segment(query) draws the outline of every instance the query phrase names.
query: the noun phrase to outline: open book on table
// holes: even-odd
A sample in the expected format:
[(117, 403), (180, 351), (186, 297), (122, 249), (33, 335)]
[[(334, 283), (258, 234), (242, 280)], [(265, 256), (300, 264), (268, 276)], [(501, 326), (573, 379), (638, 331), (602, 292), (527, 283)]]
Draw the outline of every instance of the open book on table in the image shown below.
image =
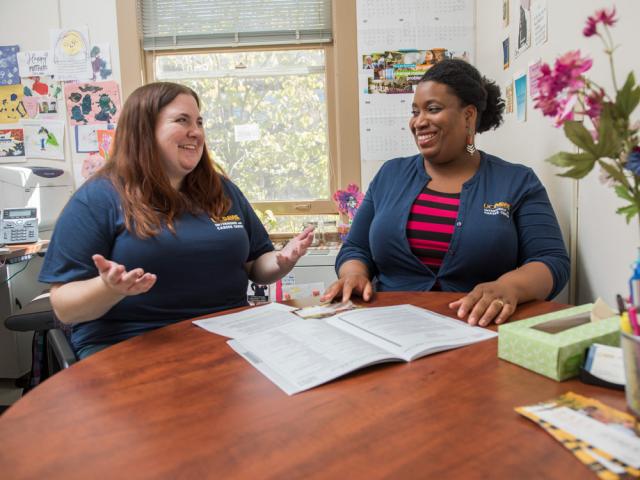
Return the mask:
[(411, 305), (367, 308), (352, 310), (323, 320), (305, 320), (293, 321), (258, 333), (227, 341), (230, 346), (284, 391), (290, 395), (315, 387), (363, 367), (379, 363), (394, 361), (408, 361), (437, 352), (467, 345), (495, 337), (497, 333), (478, 327), (473, 327), (463, 322)]

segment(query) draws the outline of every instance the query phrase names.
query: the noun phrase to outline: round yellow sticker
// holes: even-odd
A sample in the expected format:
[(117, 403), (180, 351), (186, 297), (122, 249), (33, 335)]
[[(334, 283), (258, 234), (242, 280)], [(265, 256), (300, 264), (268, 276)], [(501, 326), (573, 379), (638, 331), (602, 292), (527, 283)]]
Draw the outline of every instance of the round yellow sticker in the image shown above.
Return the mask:
[(82, 36), (77, 32), (75, 31), (71, 31), (66, 33), (62, 41), (63, 51), (68, 55), (75, 55), (80, 52), (83, 48), (84, 44)]

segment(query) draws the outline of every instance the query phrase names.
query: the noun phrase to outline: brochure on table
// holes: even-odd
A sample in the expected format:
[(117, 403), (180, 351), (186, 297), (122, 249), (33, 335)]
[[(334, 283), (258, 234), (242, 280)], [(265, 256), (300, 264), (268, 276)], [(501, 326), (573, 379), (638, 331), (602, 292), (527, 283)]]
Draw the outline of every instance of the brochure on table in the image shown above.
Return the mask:
[(289, 395), (309, 389), (361, 368), (378, 363), (396, 361), (411, 361), (422, 356), (482, 341), (497, 336), (494, 332), (478, 327), (473, 327), (463, 322), (411, 305), (401, 305), (389, 307), (363, 308), (347, 311), (326, 319), (302, 319), (281, 305), (272, 304), (234, 314), (194, 321), (195, 324), (215, 333), (233, 337), (228, 343), (232, 348)]
[(534, 405), (515, 408), (517, 412), (535, 422), (573, 453), (581, 461), (586, 465), (601, 479), (630, 478), (640, 478), (640, 428), (637, 421), (630, 415), (612, 408), (594, 399), (568, 392), (560, 397)]

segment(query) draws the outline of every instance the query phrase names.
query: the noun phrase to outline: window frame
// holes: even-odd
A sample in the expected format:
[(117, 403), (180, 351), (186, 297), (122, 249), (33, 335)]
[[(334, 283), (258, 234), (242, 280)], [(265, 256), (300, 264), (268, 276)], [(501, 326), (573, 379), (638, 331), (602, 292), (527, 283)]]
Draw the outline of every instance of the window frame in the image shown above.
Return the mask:
[(333, 42), (327, 43), (304, 43), (300, 44), (228, 48), (186, 49), (145, 51), (137, 29), (135, 1), (127, 0), (116, 0), (123, 99), (127, 97), (135, 88), (155, 80), (153, 60), (159, 55), (219, 52), (281, 50), (290, 49), (295, 50), (313, 48), (323, 49), (325, 53), (325, 68), (329, 167), (328, 171), (330, 198), (305, 201), (252, 202), (253, 207), (263, 211), (269, 209), (277, 215), (318, 215), (337, 214), (337, 208), (330, 195), (338, 189), (343, 189), (350, 183), (361, 184), (358, 96), (358, 73), (356, 23), (356, 0), (332, 1)]
[[(329, 107), (333, 101), (330, 97), (330, 92), (335, 90), (329, 86), (330, 79), (334, 77), (333, 66), (328, 60), (330, 54), (327, 44), (315, 44), (310, 44), (228, 48), (226, 47), (216, 48), (189, 49), (144, 51), (145, 68), (147, 83), (156, 81), (155, 74), (155, 62), (158, 57), (176, 55), (180, 55), (266, 51), (307, 50), (323, 50), (325, 61), (325, 105), (327, 109), (327, 133), (328, 167), (329, 195), (337, 189), (336, 177), (334, 173), (338, 167), (335, 153), (332, 149), (332, 130), (330, 118)], [(308, 214), (325, 214), (338, 213), (334, 201), (330, 199), (313, 199), (302, 201), (267, 201), (251, 202), (252, 206), (262, 211), (269, 209), (276, 215)]]

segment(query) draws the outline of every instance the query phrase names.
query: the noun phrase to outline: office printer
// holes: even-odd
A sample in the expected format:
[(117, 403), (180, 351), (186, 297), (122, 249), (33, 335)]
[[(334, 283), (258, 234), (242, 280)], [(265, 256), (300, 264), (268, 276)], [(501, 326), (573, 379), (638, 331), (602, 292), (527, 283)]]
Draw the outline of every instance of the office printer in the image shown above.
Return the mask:
[[(58, 217), (73, 192), (73, 183), (71, 175), (63, 169), (56, 168), (7, 165), (0, 165), (0, 209), (9, 208), (37, 208), (39, 237), (43, 239), (49, 239)], [(43, 260), (40, 256), (19, 257), (18, 262), (8, 262), (0, 267), (0, 378), (17, 378), (28, 372), (31, 365), (31, 334), (26, 332), (10, 332), (4, 326), (4, 321), (7, 316), (15, 312), (44, 290), (46, 286), (37, 281)]]
[(56, 220), (73, 192), (73, 181), (70, 173), (62, 169), (48, 167), (4, 165), (0, 165), (0, 209), (7, 208), (16, 208), (33, 207), (37, 208), (39, 237), (45, 239), (50, 238)]

